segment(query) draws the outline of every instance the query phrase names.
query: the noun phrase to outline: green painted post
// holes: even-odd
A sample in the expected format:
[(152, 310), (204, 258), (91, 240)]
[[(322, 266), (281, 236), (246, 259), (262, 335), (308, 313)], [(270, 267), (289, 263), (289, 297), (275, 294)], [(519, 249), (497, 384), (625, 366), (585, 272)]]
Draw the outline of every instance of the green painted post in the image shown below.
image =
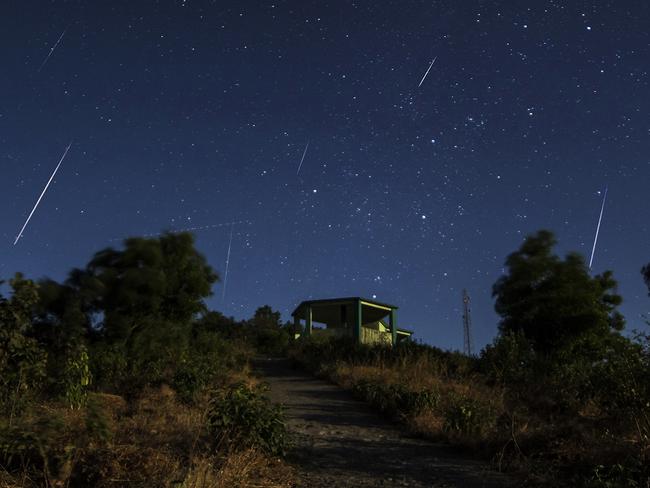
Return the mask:
[(355, 330), (354, 332), (357, 343), (361, 343), (362, 339), (362, 304), (360, 298), (357, 302), (357, 310), (355, 320), (356, 318)]
[(306, 335), (311, 337), (312, 333), (312, 309), (310, 305), (306, 305)]
[(397, 342), (397, 320), (396, 311), (395, 309), (391, 309), (390, 316), (390, 324), (392, 336), (392, 343), (394, 346)]
[(293, 316), (294, 322), (294, 328), (293, 333), (294, 331), (294, 338), (296, 334), (298, 334), (302, 335), (301, 332), (302, 332), (300, 326), (300, 319), (298, 314), (297, 314)]

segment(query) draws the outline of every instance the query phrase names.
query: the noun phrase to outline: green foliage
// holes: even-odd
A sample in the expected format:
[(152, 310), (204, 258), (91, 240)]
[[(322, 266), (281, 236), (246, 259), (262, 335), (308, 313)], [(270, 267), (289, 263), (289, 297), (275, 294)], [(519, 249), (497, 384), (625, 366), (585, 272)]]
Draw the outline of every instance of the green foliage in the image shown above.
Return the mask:
[(245, 344), (234, 340), (226, 341), (220, 334), (198, 327), (194, 332), (190, 345), (189, 351), (178, 364), (172, 379), (171, 384), (181, 401), (188, 403), (194, 403), (200, 395), (214, 385), (225, 383), (227, 375), (234, 370), (241, 371), (244, 367), (246, 362), (251, 355)]
[(444, 413), (444, 423), (443, 430), (449, 433), (484, 437), (488, 431), (495, 429), (496, 419), (496, 414), (489, 404), (478, 399), (464, 395), (452, 394), (446, 400), (446, 405)]
[(71, 409), (79, 409), (86, 404), (87, 396), (87, 390), (91, 381), (91, 377), (88, 353), (83, 345), (79, 350), (77, 357), (68, 356), (63, 374), (64, 383), (65, 398)]
[(19, 418), (11, 425), (0, 418), (0, 465), (8, 472), (22, 470), (36, 476), (40, 486), (67, 486), (75, 464), (82, 452), (92, 445), (96, 446), (105, 444), (111, 434), (106, 416), (98, 405), (91, 401), (84, 412), (77, 412), (75, 416), (65, 417), (53, 409), (38, 409)]
[(530, 375), (536, 358), (532, 346), (521, 331), (519, 332), (505, 332), (495, 339), (494, 343), (486, 346), (481, 352), (479, 364), (480, 370), (490, 382), (502, 385), (520, 385), (530, 381)]
[(26, 401), (30, 395), (37, 393), (44, 383), (46, 371), (45, 365), (46, 353), (31, 335), (33, 330), (31, 320), (31, 312), (38, 298), (36, 285), (31, 281), (23, 278), (19, 273), (9, 282), (13, 291), (11, 298), (7, 299), (0, 295), (0, 406), (4, 410), (9, 410), (10, 419), (16, 410), (21, 408), (20, 403)]
[(127, 358), (123, 346), (97, 341), (90, 346), (90, 359), (89, 363), (93, 381), (95, 387), (101, 390), (111, 392), (116, 392), (120, 390), (120, 386), (124, 384), (128, 376), (127, 372), (128, 370)]
[(333, 364), (340, 361), (355, 365), (382, 365), (386, 367), (393, 367), (402, 366), (420, 361), (435, 369), (435, 373), (443, 375), (449, 378), (460, 378), (468, 376), (476, 369), (477, 360), (456, 352), (444, 351), (436, 347), (411, 341), (406, 341), (399, 343), (394, 347), (384, 344), (359, 344), (351, 338), (333, 338), (322, 341), (310, 339), (303, 339), (295, 344), (291, 349), (291, 357), (313, 372), (317, 372), (328, 364)]
[(134, 392), (149, 384), (172, 381), (176, 367), (188, 354), (193, 321), (199, 312), (206, 310), (203, 299), (211, 294), (211, 287), (218, 277), (194, 247), (193, 237), (187, 233), (164, 235), (158, 238), (136, 238), (126, 239), (123, 250), (107, 249), (96, 253), (84, 270), (73, 270), (64, 286), (47, 281), (42, 298), (42, 311), (39, 317), (44, 329), (69, 331), (50, 341), (55, 349), (64, 350), (73, 358), (64, 360), (57, 371), (65, 371), (71, 361), (78, 361), (81, 350), (71, 331), (85, 330), (92, 342), (90, 349), (92, 354), (102, 356), (91, 358), (91, 368), (98, 386), (115, 390), (123, 388)]
[(403, 416), (410, 416), (417, 415), (427, 410), (432, 410), (436, 408), (440, 402), (440, 393), (429, 389), (414, 391), (401, 384), (386, 384), (374, 381), (362, 380), (353, 384), (352, 390), (355, 395), (382, 411), (392, 415)]
[(157, 332), (166, 325), (175, 324), (188, 327), (192, 318), (205, 309), (203, 299), (211, 294), (211, 287), (218, 277), (194, 247), (193, 236), (188, 233), (169, 234), (155, 239), (135, 238), (127, 239), (123, 250), (106, 249), (97, 253), (83, 271), (74, 271), (68, 283), (80, 292), (87, 300), (89, 309), (103, 313), (100, 328), (108, 342), (120, 342), (130, 344), (136, 335), (151, 327)]
[(102, 407), (100, 402), (92, 395), (87, 398), (85, 409), (85, 416), (84, 420), (85, 434), (90, 441), (96, 441), (102, 444), (108, 443), (113, 435), (111, 426), (106, 412)]
[(222, 442), (235, 449), (243, 449), (253, 447), (259, 448), (272, 455), (284, 455), (290, 443), (281, 406), (270, 402), (262, 388), (252, 388), (240, 383), (225, 390), (218, 391), (211, 401), (211, 406), (208, 416), (208, 429), (217, 445)]
[(621, 297), (614, 292), (616, 282), (609, 271), (592, 278), (580, 254), (569, 253), (563, 261), (551, 252), (556, 240), (550, 231), (540, 231), (526, 239), (519, 250), (508, 257), (506, 261), (508, 273), (500, 278), (493, 287), (493, 294), (496, 298), (495, 309), (502, 318), (500, 324), (501, 333), (521, 331), (537, 352), (550, 353), (581, 337), (590, 336), (594, 339), (593, 346), (597, 346), (600, 339), (623, 328), (623, 318), (615, 309), (621, 302)]
[(249, 342), (253, 345), (258, 353), (269, 356), (285, 356), (287, 352), (289, 344), (293, 341), (293, 333), (292, 328), (283, 326), (280, 319), (280, 312), (274, 311), (270, 306), (266, 305), (256, 309), (254, 316), (246, 325), (245, 336)]
[(254, 316), (252, 320), (252, 325), (257, 328), (267, 328), (278, 329), (281, 327), (281, 323), (280, 319), (281, 315), (280, 312), (273, 311), (273, 309), (269, 305), (265, 305), (256, 309)]
[(639, 334), (634, 342), (621, 338), (608, 349), (606, 358), (593, 366), (592, 374), (590, 378), (595, 397), (600, 407), (614, 420), (626, 422), (633, 421), (640, 441), (650, 448), (650, 356), (647, 348), (649, 344), (648, 336)]
[(193, 324), (193, 330), (195, 334), (201, 331), (216, 333), (221, 337), (231, 339), (244, 339), (244, 328), (242, 324), (238, 322), (232, 317), (227, 317), (217, 311), (208, 311), (200, 316)]

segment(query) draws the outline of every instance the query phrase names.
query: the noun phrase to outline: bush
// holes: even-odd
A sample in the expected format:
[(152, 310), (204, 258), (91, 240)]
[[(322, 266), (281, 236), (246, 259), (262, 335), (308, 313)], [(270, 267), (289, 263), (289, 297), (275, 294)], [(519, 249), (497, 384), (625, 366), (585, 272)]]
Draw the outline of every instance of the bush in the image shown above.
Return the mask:
[(39, 392), (45, 382), (46, 370), (46, 353), (31, 335), (33, 327), (31, 321), (31, 309), (38, 299), (37, 288), (32, 281), (23, 279), (22, 275), (17, 274), (10, 282), (13, 292), (11, 299), (6, 299), (0, 295), (0, 410), (7, 411), (10, 418), (18, 411), (22, 409), (27, 399)]
[(417, 415), (426, 410), (432, 410), (438, 405), (440, 398), (437, 392), (428, 389), (417, 391), (410, 390), (405, 386), (401, 384), (385, 384), (368, 380), (361, 380), (353, 384), (352, 389), (354, 394), (360, 398), (376, 407), (380, 410), (394, 415), (405, 416), (410, 416)]
[(273, 455), (284, 455), (288, 448), (290, 441), (285, 425), (282, 407), (272, 403), (267, 397), (263, 388), (251, 388), (242, 383), (238, 383), (225, 390), (219, 391), (211, 401), (208, 417), (208, 429), (217, 447), (223, 441), (232, 449), (260, 448), (267, 453)]
[(98, 404), (91, 401), (85, 411), (72, 412), (66, 408), (39, 408), (19, 418), (11, 424), (0, 420), (0, 466), (9, 473), (22, 473), (42, 486), (67, 486), (83, 453), (89, 450), (91, 446), (97, 447), (105, 444), (111, 433), (105, 413)]
[(470, 436), (485, 437), (490, 431), (494, 430), (496, 422), (496, 415), (493, 408), (488, 404), (477, 399), (463, 395), (453, 394), (449, 398), (444, 413), (445, 422), (444, 420), (443, 430), (448, 433)]
[(225, 340), (220, 333), (198, 329), (194, 333), (190, 343), (190, 350), (184, 354), (173, 375), (171, 385), (176, 392), (179, 399), (185, 403), (195, 403), (202, 394), (210, 389), (226, 383), (226, 377), (234, 371), (241, 371), (252, 353), (246, 345), (233, 339)]
[(85, 346), (79, 346), (76, 357), (70, 355), (66, 358), (65, 367), (62, 376), (62, 381), (64, 389), (64, 396), (70, 408), (75, 409), (79, 409), (85, 405), (87, 400), (88, 390), (91, 381), (91, 377), (89, 365), (89, 358)]

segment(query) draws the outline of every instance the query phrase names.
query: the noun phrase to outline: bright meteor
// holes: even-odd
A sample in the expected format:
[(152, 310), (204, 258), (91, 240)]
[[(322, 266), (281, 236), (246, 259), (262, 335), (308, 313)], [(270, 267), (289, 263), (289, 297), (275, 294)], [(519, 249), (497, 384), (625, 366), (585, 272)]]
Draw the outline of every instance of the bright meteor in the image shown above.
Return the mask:
[(25, 229), (47, 190), (58, 170), (66, 156), (72, 144), (72, 140), (66, 148), (60, 160), (40, 195), (24, 224), (17, 236), (14, 242), (14, 247), (18, 241), (22, 236)]
[(48, 61), (59, 44), (64, 36), (67, 30), (67, 27), (61, 34), (53, 46), (51, 47), (49, 52), (44, 60), (41, 64), (37, 71), (39, 73)]
[(225, 267), (224, 282), (222, 294), (222, 301), (226, 300), (225, 299), (227, 283), (229, 265), (231, 250), (232, 240), (233, 238), (234, 222), (231, 226), (229, 242), (228, 247), (226, 260)]
[(437, 58), (437, 55), (432, 61), (424, 75), (421, 80), (418, 86), (418, 88), (421, 87), (421, 86), (428, 74), (431, 69)]
[(301, 160), (298, 167), (296, 175), (298, 175), (302, 166), (304, 160), (308, 149), (309, 145), (310, 142), (308, 141), (303, 152)]
[(602, 219), (606, 200), (608, 188), (606, 185), (602, 202), (596, 231), (590, 259), (589, 264), (589, 269), (591, 269), (598, 237)]

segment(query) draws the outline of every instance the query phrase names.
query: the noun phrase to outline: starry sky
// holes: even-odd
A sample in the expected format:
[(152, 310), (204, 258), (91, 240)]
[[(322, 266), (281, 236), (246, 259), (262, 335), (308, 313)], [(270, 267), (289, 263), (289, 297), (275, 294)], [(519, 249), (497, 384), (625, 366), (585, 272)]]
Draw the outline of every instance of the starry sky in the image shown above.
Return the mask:
[[(217, 283), (209, 307), (240, 319), (250, 317), (258, 306), (268, 303), (286, 318), (300, 300), (361, 295), (399, 306), (399, 326), (414, 329), (416, 338), (444, 348), (462, 349), (462, 288), (471, 295), (474, 342), (478, 348), (493, 339), (498, 327), (490, 289), (501, 274), (506, 256), (517, 249), (526, 235), (544, 227), (557, 233), (560, 254), (577, 250), (589, 259), (604, 189), (609, 188), (592, 271), (614, 270), (629, 329), (641, 328), (650, 304), (639, 270), (650, 258), (648, 214), (650, 171), (650, 4), (644, 0), (604, 1), (405, 1), (59, 1), (5, 0), (0, 9), (0, 279), (21, 271), (32, 278), (64, 279), (70, 268), (83, 266), (95, 252), (129, 237), (194, 228), (199, 249), (223, 278), (229, 251), (227, 287)], [(70, 141), (71, 148), (17, 245), (12, 243)]]

